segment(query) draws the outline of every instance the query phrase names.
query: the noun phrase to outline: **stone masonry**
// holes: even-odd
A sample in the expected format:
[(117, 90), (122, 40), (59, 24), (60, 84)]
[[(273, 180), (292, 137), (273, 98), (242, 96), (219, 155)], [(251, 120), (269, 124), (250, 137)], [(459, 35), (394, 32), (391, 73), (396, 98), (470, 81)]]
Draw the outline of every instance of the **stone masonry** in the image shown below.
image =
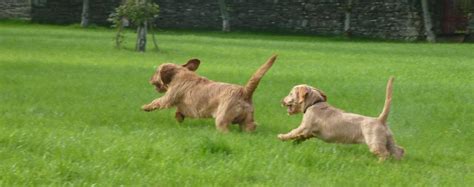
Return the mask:
[[(267, 31), (273, 32), (276, 31), (326, 35), (339, 35), (343, 33), (345, 13), (347, 7), (346, 0), (227, 0), (231, 19), (230, 21), (232, 29), (246, 30)], [(422, 29), (421, 13), (407, 0), (387, 0), (383, 1), (363, 0), (353, 0), (351, 26), (353, 35), (358, 36), (377, 38), (392, 39), (414, 40), (420, 37), (420, 32)], [(165, 0), (155, 0), (160, 6), (160, 16), (156, 22), (158, 27), (165, 28), (184, 28), (217, 29), (221, 29), (220, 14), (216, 0), (195, 0), (187, 1)]]
[[(300, 33), (322, 35), (340, 35), (344, 33), (344, 23), (348, 0), (226, 0), (230, 18), (231, 30), (243, 30), (277, 32)], [(352, 36), (388, 39), (415, 40), (424, 37), (423, 21), (419, 0), (352, 0), (350, 25)], [(202, 29), (218, 30), (222, 27), (221, 16), (217, 0), (154, 0), (160, 7), (160, 14), (155, 23), (157, 28)], [(79, 23), (81, 18), (82, 0), (0, 0), (0, 18), (30, 18), (35, 22), (61, 24), (68, 24)], [(110, 14), (123, 0), (90, 0), (90, 23), (100, 25), (110, 25), (107, 19)], [(434, 28), (437, 33), (441, 33), (442, 8), (440, 2), (430, 1)]]
[[(82, 7), (82, 0), (41, 0), (45, 2), (44, 4), (37, 4), (33, 3), (32, 7), (32, 21), (37, 22), (43, 23), (66, 24), (80, 23), (81, 19)], [(89, 17), (91, 24), (104, 25), (108, 25), (107, 19), (109, 15), (114, 9), (122, 0), (89, 0), (90, 6), (90, 12)]]
[(31, 17), (31, 0), (0, 0), (0, 19), (24, 19), (29, 20)]

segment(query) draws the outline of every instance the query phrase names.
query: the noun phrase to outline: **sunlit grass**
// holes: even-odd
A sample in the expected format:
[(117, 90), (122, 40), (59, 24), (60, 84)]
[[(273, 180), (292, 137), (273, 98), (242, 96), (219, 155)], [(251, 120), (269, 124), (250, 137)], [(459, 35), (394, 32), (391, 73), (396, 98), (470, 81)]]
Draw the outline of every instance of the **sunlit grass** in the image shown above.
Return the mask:
[[(113, 30), (99, 28), (84, 30), (79, 28), (11, 23), (0, 23), (0, 185), (97, 185), (101, 186), (134, 185), (168, 186), (197, 185), (236, 185), (299, 186), (393, 185), (406, 186), (418, 185), (469, 186), (474, 185), (474, 123), (474, 74), (474, 44), (435, 44), (358, 41), (354, 42), (336, 38), (331, 39), (305, 36), (288, 36), (241, 33), (194, 32), (160, 31), (157, 36), (161, 51), (154, 51), (151, 43), (146, 53), (133, 52), (134, 32), (126, 35), (126, 49), (118, 50), (113, 47)], [(185, 63), (189, 58), (198, 58), (202, 61), (198, 73), (211, 79), (243, 85), (250, 76), (271, 54), (279, 54), (278, 60), (262, 81), (254, 96), (256, 110), (257, 132), (249, 134), (240, 132), (234, 126), (230, 134), (223, 135), (216, 132), (213, 120), (186, 119), (182, 125), (174, 120), (174, 109), (148, 113), (140, 112), (140, 106), (159, 96), (148, 82), (156, 66), (165, 62)], [(347, 111), (374, 116), (378, 115), (383, 105), (386, 81), (391, 74), (395, 76), (393, 104), (389, 122), (396, 139), (408, 151), (402, 162), (390, 161), (380, 164), (364, 145), (349, 145), (327, 144), (315, 139), (296, 145), (289, 142), (281, 142), (275, 137), (279, 133), (286, 132), (300, 124), (301, 116), (287, 116), (279, 102), (295, 84), (305, 83), (319, 88), (325, 91), (331, 104)]]

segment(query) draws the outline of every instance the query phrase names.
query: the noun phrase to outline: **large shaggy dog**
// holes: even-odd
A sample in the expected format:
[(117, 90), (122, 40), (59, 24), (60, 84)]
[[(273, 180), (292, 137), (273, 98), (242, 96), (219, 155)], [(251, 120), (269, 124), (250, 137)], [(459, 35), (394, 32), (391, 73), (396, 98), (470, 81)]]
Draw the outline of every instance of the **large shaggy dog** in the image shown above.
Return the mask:
[(400, 159), (404, 154), (404, 149), (396, 145), (392, 133), (386, 123), (389, 113), (392, 95), (392, 91), (393, 77), (391, 77), (388, 82), (386, 90), (386, 98), (383, 110), (379, 116), (375, 118), (345, 112), (339, 109), (333, 107), (328, 104), (326, 95), (321, 91), (310, 86), (306, 85), (296, 85), (292, 90), (282, 101), (282, 105), (286, 106), (288, 114), (294, 114), (304, 112), (303, 119), (299, 127), (286, 134), (279, 134), (278, 138), (282, 140), (292, 140), (303, 141), (309, 138), (316, 137), (326, 142), (339, 143), (363, 143), (367, 144), (371, 152), (378, 156), (380, 160), (385, 160), (388, 156), (393, 155), (396, 159)]
[(154, 85), (157, 91), (165, 94), (161, 97), (141, 107), (145, 111), (152, 111), (156, 109), (163, 109), (173, 107), (177, 107), (176, 118), (179, 122), (183, 121), (185, 117), (198, 118), (215, 118), (216, 128), (222, 132), (229, 132), (228, 126), (231, 124), (239, 124), (241, 130), (250, 131), (255, 130), (256, 126), (253, 116), (254, 110), (252, 103), (252, 96), (261, 79), (274, 63), (276, 56), (273, 56), (255, 72), (245, 86), (212, 81), (195, 73), (199, 66), (200, 62), (198, 59), (192, 59), (183, 65), (179, 65), (168, 63), (160, 65), (155, 73), (150, 80), (150, 83)]

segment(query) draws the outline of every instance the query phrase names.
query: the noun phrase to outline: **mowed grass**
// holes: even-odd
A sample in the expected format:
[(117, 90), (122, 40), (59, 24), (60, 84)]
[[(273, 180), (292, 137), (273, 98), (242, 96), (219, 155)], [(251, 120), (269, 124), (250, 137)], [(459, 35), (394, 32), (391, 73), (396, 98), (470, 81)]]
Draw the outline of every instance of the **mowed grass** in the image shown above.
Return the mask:
[[(130, 185), (171, 186), (198, 186), (203, 185), (232, 186), (262, 185), (267, 186), (438, 186), (474, 186), (474, 44), (439, 44), (351, 41), (334, 38), (237, 33), (160, 31), (157, 36), (161, 51), (155, 52), (150, 44), (146, 53), (132, 52), (135, 36), (131, 31), (126, 36), (126, 49), (118, 50), (113, 47), (114, 30), (23, 24), (1, 22), (0, 27), (0, 185), (54, 185), (107, 186)], [(213, 119), (187, 119), (180, 125), (174, 120), (174, 109), (145, 113), (140, 110), (140, 106), (160, 96), (148, 82), (156, 67), (163, 62), (183, 63), (192, 58), (200, 58), (201, 65), (197, 72), (210, 79), (244, 85), (252, 73), (272, 54), (279, 55), (276, 63), (263, 79), (254, 95), (255, 117), (259, 125), (255, 133), (242, 133), (234, 125), (229, 135), (216, 132)], [(390, 75), (395, 76), (392, 110), (389, 117), (389, 124), (398, 143), (406, 149), (406, 157), (401, 161), (390, 160), (380, 164), (364, 145), (328, 144), (314, 138), (297, 145), (290, 142), (281, 142), (276, 137), (278, 133), (284, 133), (298, 126), (302, 116), (289, 116), (279, 102), (295, 84), (306, 83), (325, 91), (331, 104), (347, 111), (377, 117), (383, 106), (386, 82)]]

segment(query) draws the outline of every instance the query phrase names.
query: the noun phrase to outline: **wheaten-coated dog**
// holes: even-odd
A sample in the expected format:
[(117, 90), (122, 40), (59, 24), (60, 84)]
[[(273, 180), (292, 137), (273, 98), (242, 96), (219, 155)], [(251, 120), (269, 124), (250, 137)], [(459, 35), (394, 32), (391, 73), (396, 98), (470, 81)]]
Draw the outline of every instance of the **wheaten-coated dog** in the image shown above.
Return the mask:
[(161, 97), (141, 107), (145, 111), (152, 111), (156, 109), (163, 109), (173, 107), (177, 107), (176, 116), (177, 122), (182, 122), (185, 117), (196, 118), (215, 118), (216, 128), (222, 132), (229, 132), (229, 124), (239, 124), (240, 129), (246, 131), (253, 131), (256, 127), (253, 116), (254, 110), (252, 103), (252, 96), (261, 79), (274, 63), (277, 55), (273, 56), (255, 72), (245, 86), (212, 81), (195, 73), (201, 62), (197, 59), (192, 59), (183, 65), (178, 65), (170, 63), (163, 64), (159, 66), (149, 82), (155, 86), (157, 91), (165, 94)]
[(392, 154), (397, 161), (402, 158), (404, 154), (404, 149), (396, 145), (392, 133), (387, 125), (386, 121), (389, 113), (392, 95), (392, 91), (393, 77), (391, 77), (388, 82), (386, 90), (386, 98), (383, 110), (378, 117), (368, 117), (343, 111), (328, 104), (326, 95), (321, 91), (310, 86), (306, 85), (298, 85), (294, 87), (289, 94), (283, 99), (282, 104), (287, 107), (287, 111), (289, 115), (304, 112), (303, 119), (299, 127), (286, 134), (279, 134), (278, 138), (282, 140), (292, 140), (303, 141), (309, 138), (315, 137), (329, 143), (341, 143), (354, 144), (363, 143), (367, 144), (371, 152), (378, 156), (381, 161), (385, 160)]

